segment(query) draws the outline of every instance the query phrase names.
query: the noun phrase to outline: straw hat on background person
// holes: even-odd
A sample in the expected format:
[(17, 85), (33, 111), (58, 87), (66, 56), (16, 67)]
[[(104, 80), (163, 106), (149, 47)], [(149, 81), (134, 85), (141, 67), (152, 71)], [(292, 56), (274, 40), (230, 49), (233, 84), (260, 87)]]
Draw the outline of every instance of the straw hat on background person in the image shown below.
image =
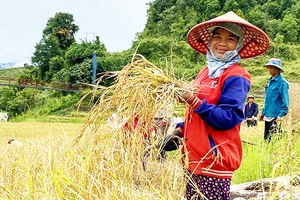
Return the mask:
[[(215, 27), (226, 28), (226, 24), (231, 23), (231, 29), (235, 29), (234, 34), (240, 37), (243, 36), (243, 44), (241, 45), (241, 49), (239, 49), (239, 55), (243, 58), (248, 58), (257, 56), (263, 54), (268, 49), (270, 44), (270, 40), (266, 33), (257, 27), (235, 14), (235, 13), (231, 11), (220, 16), (204, 22), (198, 24), (191, 28), (187, 35), (189, 45), (198, 52), (202, 54), (206, 54), (208, 47), (209, 40), (211, 36), (211, 32)], [(236, 24), (237, 26), (233, 26)], [(229, 31), (232, 32), (232, 30)]]
[(247, 98), (247, 102), (249, 98), (250, 98), (254, 99), (254, 95), (249, 95)]

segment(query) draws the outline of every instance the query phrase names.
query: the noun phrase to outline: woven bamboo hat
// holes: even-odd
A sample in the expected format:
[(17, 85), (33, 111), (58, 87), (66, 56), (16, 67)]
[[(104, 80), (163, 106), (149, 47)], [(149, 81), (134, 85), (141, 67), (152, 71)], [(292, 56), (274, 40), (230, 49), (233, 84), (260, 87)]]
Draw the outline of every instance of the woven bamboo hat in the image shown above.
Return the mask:
[(212, 27), (218, 27), (218, 24), (223, 23), (233, 23), (238, 25), (242, 28), (244, 32), (243, 45), (239, 51), (239, 55), (243, 58), (248, 58), (257, 56), (263, 54), (268, 49), (270, 44), (270, 40), (266, 33), (257, 27), (235, 14), (235, 13), (231, 11), (220, 16), (204, 22), (198, 24), (191, 28), (187, 36), (188, 41), (189, 45), (199, 53), (206, 54), (208, 42), (211, 36)]

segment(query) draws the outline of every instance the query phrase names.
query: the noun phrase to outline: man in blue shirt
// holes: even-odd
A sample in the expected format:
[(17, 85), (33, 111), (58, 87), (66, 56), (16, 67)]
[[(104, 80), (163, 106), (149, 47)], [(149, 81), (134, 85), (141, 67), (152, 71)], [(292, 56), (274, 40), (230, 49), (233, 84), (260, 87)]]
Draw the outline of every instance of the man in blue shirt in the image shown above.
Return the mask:
[(253, 126), (257, 126), (257, 120), (258, 110), (258, 106), (254, 101), (254, 97), (253, 95), (249, 95), (247, 99), (247, 103), (248, 102), (245, 106), (245, 117), (246, 123), (248, 127)]
[(278, 128), (278, 124), (282, 119), (288, 112), (289, 102), (289, 95), (288, 88), (289, 90), (289, 85), (286, 79), (282, 77), (281, 73), (284, 72), (282, 68), (282, 63), (280, 59), (276, 58), (271, 58), (268, 63), (264, 65), (268, 70), (271, 76), (268, 81), (268, 83), (265, 89), (265, 100), (263, 109), (259, 119), (265, 121), (264, 139), (269, 142), (271, 140), (271, 136), (276, 133)]

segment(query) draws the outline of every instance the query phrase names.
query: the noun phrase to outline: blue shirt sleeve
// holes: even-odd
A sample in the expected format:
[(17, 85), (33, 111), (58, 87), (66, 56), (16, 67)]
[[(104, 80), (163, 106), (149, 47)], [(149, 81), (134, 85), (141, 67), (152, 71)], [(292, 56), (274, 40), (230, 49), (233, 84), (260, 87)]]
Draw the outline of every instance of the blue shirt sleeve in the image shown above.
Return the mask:
[(202, 103), (195, 111), (205, 122), (218, 129), (223, 130), (229, 130), (231, 129), (243, 121), (244, 117), (244, 113), (243, 111), (244, 105), (248, 92), (250, 88), (250, 82), (246, 79), (240, 76), (233, 76), (226, 79), (223, 87), (219, 101), (217, 105), (213, 104), (208, 104), (204, 98)]
[(177, 128), (179, 127), (183, 129), (184, 127), (184, 122), (179, 122), (181, 123), (176, 123), (178, 124), (174, 127)]
[(281, 117), (285, 116), (288, 112), (289, 102), (289, 94), (288, 89), (289, 91), (289, 86), (287, 82), (283, 82), (280, 87), (279, 89), (281, 96), (282, 100), (282, 104), (279, 115), (277, 116)]

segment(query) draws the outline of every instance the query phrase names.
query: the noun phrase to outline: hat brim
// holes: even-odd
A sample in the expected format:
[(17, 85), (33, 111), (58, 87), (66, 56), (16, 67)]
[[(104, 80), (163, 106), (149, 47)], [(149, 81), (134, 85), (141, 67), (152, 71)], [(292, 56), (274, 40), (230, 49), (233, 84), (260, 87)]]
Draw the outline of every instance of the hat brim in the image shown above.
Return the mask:
[(271, 66), (273, 66), (281, 70), (280, 71), (280, 72), (284, 72), (284, 70), (282, 69), (283, 68), (278, 65), (272, 64), (265, 64), (264, 67)]
[(220, 16), (204, 22), (198, 24), (192, 28), (190, 30), (187, 35), (187, 39), (190, 46), (199, 53), (206, 54), (207, 50), (208, 43), (212, 33), (211, 33), (209, 29), (214, 26), (217, 26), (219, 23), (226, 22), (234, 23), (240, 26), (244, 31), (244, 39), (242, 47), (239, 51), (239, 55), (243, 58), (248, 58), (257, 56), (262, 54), (268, 50), (270, 44), (270, 40), (266, 33), (257, 27), (235, 14), (235, 13), (231, 11)]
[(224, 29), (228, 31), (233, 33), (235, 35), (239, 37), (243, 36), (242, 35), (242, 33), (238, 33), (233, 31), (234, 30), (230, 30), (230, 29), (226, 27), (221, 24), (219, 24), (208, 28), (209, 31), (212, 32), (218, 28)]

